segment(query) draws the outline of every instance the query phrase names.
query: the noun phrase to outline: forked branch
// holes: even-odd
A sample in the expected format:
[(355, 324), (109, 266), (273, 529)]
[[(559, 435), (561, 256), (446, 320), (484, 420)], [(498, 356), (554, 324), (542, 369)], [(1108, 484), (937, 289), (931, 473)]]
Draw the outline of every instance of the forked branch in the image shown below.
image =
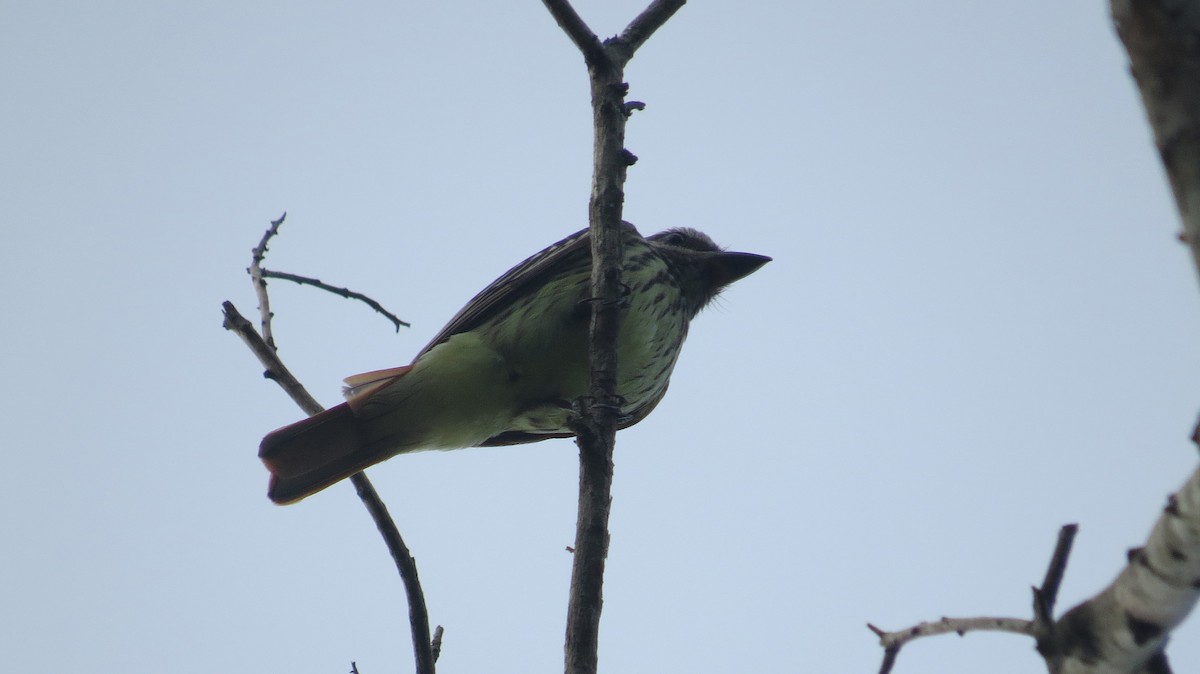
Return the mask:
[(590, 394), (576, 402), (577, 415), (572, 425), (580, 451), (579, 503), (566, 632), (565, 669), (568, 674), (595, 674), (598, 664), (598, 639), (604, 569), (609, 540), (608, 527), (613, 469), (612, 457), (620, 402), (616, 392), (618, 311), (621, 283), (621, 239), (619, 234), (622, 215), (626, 169), (637, 159), (624, 147), (625, 125), (630, 110), (624, 99), (629, 86), (623, 82), (623, 69), (639, 47), (684, 4), (683, 0), (655, 1), (633, 21), (620, 36), (601, 42), (567, 0), (542, 0), (553, 17), (582, 52), (589, 74), (595, 131), (593, 179), (589, 209), (593, 266), (591, 280), (592, 313), (589, 331)]
[(889, 632), (868, 623), (868, 628), (877, 635), (885, 652), (879, 674), (890, 674), (901, 649), (906, 644), (918, 638), (953, 633), (962, 636), (971, 631), (1000, 631), (1033, 636), (1041, 641), (1043, 631), (1047, 637), (1053, 629), (1053, 621), (1044, 622), (1040, 619), (1052, 612), (1077, 528), (1076, 524), (1068, 524), (1060, 529), (1056, 547), (1041, 588), (1033, 587), (1035, 620), (997, 617), (955, 618), (944, 617), (937, 621), (925, 622), (900, 630)]
[[(386, 507), (365, 474), (360, 472), (350, 477), (357, 493), (375, 522), (396, 565), (405, 588), (409, 606), (409, 617), (417, 674), (434, 674), (436, 657), (430, 633), (428, 613), (414, 561)], [(248, 346), (264, 367), (264, 376), (277, 382), (306, 414), (313, 415), (323, 411), (323, 407), (313, 398), (282, 362), (273, 343), (269, 343), (237, 309), (230, 301), (223, 302), (224, 327), (238, 335)], [(276, 235), (283, 221), (282, 217), (272, 223), (260, 242), (253, 250), (251, 266), (248, 270), (258, 296), (264, 333), (269, 334), (272, 315), (269, 308), (269, 300), (261, 268), (269, 240)], [(441, 628), (438, 627), (437, 650), (441, 645)]]

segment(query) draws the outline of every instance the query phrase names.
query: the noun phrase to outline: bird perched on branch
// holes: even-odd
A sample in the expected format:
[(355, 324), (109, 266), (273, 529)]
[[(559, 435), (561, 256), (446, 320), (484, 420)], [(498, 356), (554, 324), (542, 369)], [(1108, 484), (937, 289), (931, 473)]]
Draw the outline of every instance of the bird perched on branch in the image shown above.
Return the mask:
[[(514, 267), (478, 294), (421, 350), (410, 365), (347, 377), (346, 402), (266, 435), (258, 454), (271, 472), (268, 497), (278, 504), (292, 503), (385, 459), (411, 451), (516, 444), (574, 435), (569, 427), (573, 401), (589, 392), (588, 328), (590, 317), (591, 238), (586, 228), (552, 245)], [(763, 255), (722, 251), (705, 233), (680, 227), (643, 238), (631, 224), (621, 223), (623, 296), (617, 348), (617, 393), (623, 406), (618, 428), (629, 427), (647, 416), (663, 397), (691, 320), (726, 286), (754, 272), (771, 259)]]

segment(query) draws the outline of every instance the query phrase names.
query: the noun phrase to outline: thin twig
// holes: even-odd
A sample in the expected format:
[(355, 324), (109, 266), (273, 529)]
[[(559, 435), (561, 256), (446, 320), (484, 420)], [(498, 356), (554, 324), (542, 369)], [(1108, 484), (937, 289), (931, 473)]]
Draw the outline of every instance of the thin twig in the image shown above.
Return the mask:
[(280, 227), (286, 218), (286, 211), (277, 219), (272, 221), (257, 246), (252, 249), (252, 262), (247, 271), (251, 277), (259, 304), (259, 309), (261, 317), (261, 328), (263, 340), (272, 350), (276, 349), (271, 328), (271, 321), (272, 315), (266, 287), (261, 268), (261, 263), (268, 249), (267, 246), (270, 239), (277, 235)]
[(871, 625), (873, 630), (880, 634), (881, 644), (886, 647), (901, 646), (917, 638), (953, 633), (963, 636), (968, 632), (977, 631), (996, 631), (1028, 635), (1032, 634), (1032, 621), (1024, 619), (995, 617), (951, 618), (945, 617), (937, 621), (919, 623), (915, 626), (894, 632), (881, 632)]
[(272, 333), (271, 322), (273, 315), (270, 309), (270, 304), (265, 279), (272, 278), (290, 281), (303, 285), (310, 285), (345, 298), (362, 301), (389, 320), (394, 325), (397, 332), (403, 327), (410, 327), (409, 323), (383, 308), (381, 304), (366, 295), (341, 287), (332, 286), (317, 279), (284, 272), (273, 271), (261, 267), (268, 249), (268, 242), (278, 234), (279, 229), (286, 217), (286, 211), (277, 220), (273, 220), (257, 246), (252, 249), (252, 262), (247, 271), (251, 277), (259, 303), (261, 318), (261, 333), (264, 340), (272, 349), (276, 348)]
[(1025, 619), (993, 617), (955, 618), (944, 617), (938, 621), (924, 622), (905, 629), (889, 632), (870, 624), (868, 626), (880, 639), (880, 643), (885, 649), (894, 648), (898, 649), (909, 642), (918, 638), (956, 632), (960, 637), (971, 631), (997, 631), (1029, 635), (1033, 635), (1033, 622)]
[(343, 287), (338, 287), (327, 284), (317, 279), (284, 272), (262, 269), (261, 274), (262, 278), (272, 278), (290, 281), (303, 285), (310, 285), (348, 299), (355, 299), (363, 302), (379, 313), (383, 315), (394, 325), (397, 332), (403, 327), (409, 327), (410, 325), (382, 307), (378, 302), (367, 296)]

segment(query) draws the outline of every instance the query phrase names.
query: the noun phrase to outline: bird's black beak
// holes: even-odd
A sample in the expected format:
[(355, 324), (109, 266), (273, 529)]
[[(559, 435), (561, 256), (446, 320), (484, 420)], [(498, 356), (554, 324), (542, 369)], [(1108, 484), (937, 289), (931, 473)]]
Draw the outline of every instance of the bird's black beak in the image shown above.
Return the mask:
[(756, 271), (761, 267), (772, 260), (770, 257), (751, 253), (721, 251), (712, 254), (706, 264), (705, 275), (713, 284), (715, 288), (721, 288), (747, 276)]

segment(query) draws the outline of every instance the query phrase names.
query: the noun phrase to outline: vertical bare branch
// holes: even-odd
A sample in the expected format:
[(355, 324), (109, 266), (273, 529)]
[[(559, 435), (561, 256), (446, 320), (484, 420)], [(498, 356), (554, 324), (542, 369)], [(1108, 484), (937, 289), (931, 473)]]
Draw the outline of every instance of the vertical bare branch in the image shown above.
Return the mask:
[(589, 67), (596, 134), (593, 186), (589, 209), (593, 263), (592, 276), (592, 314), (590, 328), (591, 349), (589, 355), (591, 378), (590, 398), (582, 401), (574, 427), (580, 452), (579, 508), (568, 610), (565, 656), (568, 674), (591, 674), (597, 671), (599, 622), (601, 613), (603, 576), (609, 541), (608, 524), (610, 508), (616, 421), (620, 405), (616, 395), (617, 354), (616, 349), (619, 317), (621, 241), (620, 230), (625, 172), (624, 129), (622, 73), (620, 69)]
[(599, 622), (602, 608), (603, 575), (609, 540), (608, 523), (610, 509), (616, 420), (620, 412), (620, 401), (616, 394), (618, 311), (621, 294), (621, 225), (626, 168), (637, 160), (624, 146), (627, 109), (624, 98), (629, 87), (623, 82), (623, 68), (647, 38), (684, 4), (682, 0), (656, 0), (627, 27), (622, 36), (601, 42), (566, 0), (542, 0), (554, 18), (583, 53), (589, 74), (595, 133), (593, 184), (589, 206), (593, 268), (589, 358), (591, 377), (590, 397), (580, 401), (573, 427), (580, 450), (579, 504), (566, 633), (565, 666), (567, 674), (592, 674), (597, 671)]

